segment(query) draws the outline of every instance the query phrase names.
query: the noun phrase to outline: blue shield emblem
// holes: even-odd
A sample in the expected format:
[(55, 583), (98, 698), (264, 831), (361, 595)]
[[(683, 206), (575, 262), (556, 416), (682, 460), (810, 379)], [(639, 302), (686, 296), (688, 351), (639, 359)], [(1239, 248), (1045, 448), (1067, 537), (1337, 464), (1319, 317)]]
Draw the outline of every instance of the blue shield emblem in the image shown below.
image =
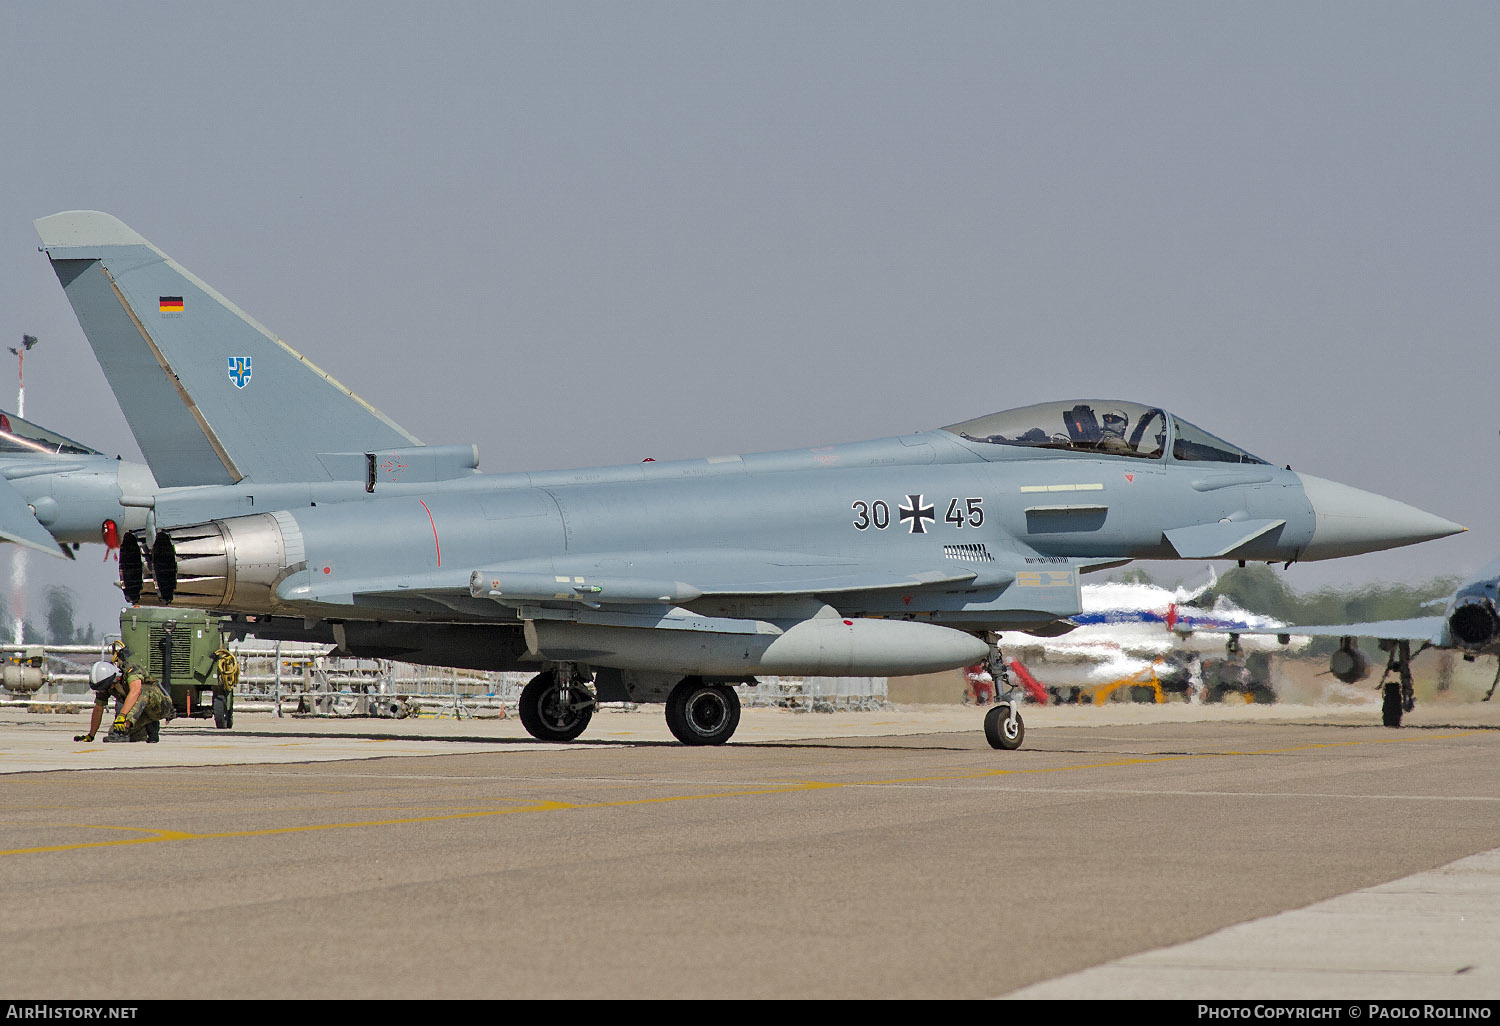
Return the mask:
[(237, 387), (242, 389), (248, 385), (252, 376), (251, 357), (245, 356), (233, 357), (228, 357), (228, 375), (230, 379)]

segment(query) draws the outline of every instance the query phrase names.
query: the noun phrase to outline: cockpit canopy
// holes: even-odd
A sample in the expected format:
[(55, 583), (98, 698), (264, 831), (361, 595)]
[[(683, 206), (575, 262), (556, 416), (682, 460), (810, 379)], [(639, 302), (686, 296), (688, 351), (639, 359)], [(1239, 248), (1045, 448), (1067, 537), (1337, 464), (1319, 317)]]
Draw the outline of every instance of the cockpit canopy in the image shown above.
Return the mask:
[(1146, 459), (1163, 459), (1169, 449), (1174, 460), (1261, 464), (1266, 462), (1159, 408), (1115, 400), (1082, 400), (1039, 404), (996, 413), (945, 427), (968, 442), (1060, 450)]
[(97, 451), (82, 445), (12, 414), (0, 410), (0, 454), (32, 452), (50, 454), (79, 455), (101, 455)]

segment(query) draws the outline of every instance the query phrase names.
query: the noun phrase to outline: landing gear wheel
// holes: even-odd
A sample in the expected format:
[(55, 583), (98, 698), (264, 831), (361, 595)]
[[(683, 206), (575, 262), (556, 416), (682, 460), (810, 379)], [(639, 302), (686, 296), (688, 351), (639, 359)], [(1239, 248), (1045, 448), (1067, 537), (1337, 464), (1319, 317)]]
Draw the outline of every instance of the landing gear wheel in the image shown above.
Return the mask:
[(740, 718), (740, 704), (738, 694), (729, 685), (704, 683), (700, 678), (689, 677), (678, 683), (670, 693), (666, 705), (666, 718), (669, 729), (680, 742), (689, 746), (721, 745), (729, 740), (737, 728)]
[(1023, 718), (1017, 713), (1013, 721), (1010, 716), (1011, 708), (1010, 704), (998, 704), (986, 714), (984, 725), (986, 739), (993, 748), (1003, 750), (1016, 750), (1021, 746), (1025, 731)]
[(1403, 705), (1401, 689), (1401, 683), (1395, 680), (1385, 682), (1383, 689), (1382, 713), (1384, 727), (1399, 728), (1402, 722), (1403, 712)]
[(595, 696), (579, 681), (563, 683), (554, 671), (536, 675), (523, 689), (519, 701), (519, 713), (524, 729), (535, 738), (542, 741), (563, 742), (577, 738), (590, 723), (595, 705)]
[(213, 718), (217, 729), (228, 729), (233, 727), (233, 694), (231, 692), (223, 694), (215, 693), (212, 702)]

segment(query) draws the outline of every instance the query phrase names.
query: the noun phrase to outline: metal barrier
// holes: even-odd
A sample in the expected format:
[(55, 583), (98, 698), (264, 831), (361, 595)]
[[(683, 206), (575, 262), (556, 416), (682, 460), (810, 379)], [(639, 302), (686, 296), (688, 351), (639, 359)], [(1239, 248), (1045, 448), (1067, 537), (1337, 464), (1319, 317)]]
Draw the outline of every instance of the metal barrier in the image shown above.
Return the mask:
[(800, 678), (761, 677), (757, 686), (741, 685), (736, 688), (744, 706), (772, 706), (789, 709), (795, 712), (874, 711), (892, 708), (888, 698), (888, 679), (883, 677), (810, 677)]
[[(241, 667), (234, 700), (237, 711), (270, 712), (276, 716), (501, 718), (514, 714), (520, 694), (533, 672), (492, 672), (417, 665), (382, 659), (362, 659), (333, 655), (334, 647), (244, 641), (227, 645)], [(89, 664), (109, 655), (111, 638), (97, 645), (0, 645), (0, 667), (17, 669), (0, 677), (6, 688), (15, 680), (24, 691), (0, 690), (0, 706), (35, 708), (49, 706), (64, 710), (92, 706), (93, 698), (87, 687)], [(757, 685), (736, 686), (743, 706), (773, 706), (800, 712), (866, 711), (889, 708), (886, 677), (762, 677)], [(629, 704), (601, 703), (601, 709), (636, 708)]]

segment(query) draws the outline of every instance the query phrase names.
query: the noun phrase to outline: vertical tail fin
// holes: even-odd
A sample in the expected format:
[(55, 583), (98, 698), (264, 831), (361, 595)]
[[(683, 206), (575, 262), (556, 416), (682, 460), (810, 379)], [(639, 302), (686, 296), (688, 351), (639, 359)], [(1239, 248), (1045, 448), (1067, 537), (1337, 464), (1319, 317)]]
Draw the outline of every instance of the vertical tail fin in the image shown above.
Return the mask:
[(66, 211), (35, 221), (44, 248), (154, 476), (161, 486), (329, 479), (317, 454), (361, 452), (421, 445), (414, 437), (317, 367), (118, 219), (96, 211)]

